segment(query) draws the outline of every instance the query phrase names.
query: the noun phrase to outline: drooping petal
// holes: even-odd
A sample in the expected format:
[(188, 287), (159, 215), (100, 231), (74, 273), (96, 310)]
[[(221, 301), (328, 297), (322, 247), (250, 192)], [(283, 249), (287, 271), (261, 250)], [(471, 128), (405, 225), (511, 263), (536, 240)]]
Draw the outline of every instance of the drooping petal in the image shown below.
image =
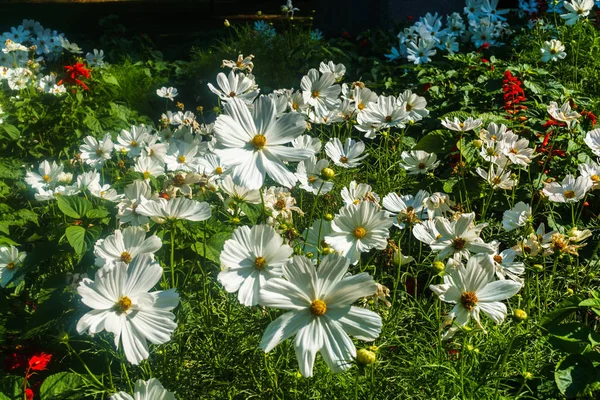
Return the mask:
[(323, 347), (324, 335), (323, 329), (321, 325), (321, 318), (313, 318), (309, 323), (298, 331), (295, 341), (295, 350), (301, 374), (305, 377), (311, 377), (313, 374), (313, 366), (317, 352)]
[(264, 333), (260, 345), (260, 347), (263, 351), (268, 352), (275, 348), (278, 344), (297, 333), (301, 328), (305, 326), (310, 322), (311, 316), (310, 312), (307, 308), (301, 311), (292, 311), (284, 314), (269, 324)]

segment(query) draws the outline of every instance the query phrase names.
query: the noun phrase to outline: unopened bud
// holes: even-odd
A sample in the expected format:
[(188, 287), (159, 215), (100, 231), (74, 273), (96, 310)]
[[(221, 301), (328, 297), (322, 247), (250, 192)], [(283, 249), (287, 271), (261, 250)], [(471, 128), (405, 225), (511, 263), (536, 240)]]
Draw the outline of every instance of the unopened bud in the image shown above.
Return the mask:
[(364, 348), (359, 350), (358, 349), (356, 359), (358, 363), (364, 366), (375, 363), (376, 359), (376, 354), (369, 350)]
[(445, 265), (443, 262), (439, 261), (434, 261), (432, 265), (432, 269), (437, 273), (440, 273), (444, 271), (445, 269)]
[(483, 145), (483, 141), (478, 139), (474, 140), (471, 143), (473, 146), (474, 147), (478, 149), (482, 147)]
[(226, 19), (224, 21), (224, 26), (227, 28), (231, 26), (229, 21)]
[(323, 168), (321, 172), (321, 177), (325, 180), (331, 180), (335, 176), (335, 172), (333, 169), (329, 168)]
[(324, 219), (327, 221), (332, 221), (334, 217), (331, 213), (328, 213), (324, 215)]
[(534, 264), (532, 268), (537, 272), (543, 272), (544, 270), (544, 269), (543, 265), (539, 264)]
[(333, 248), (329, 247), (326, 247), (322, 249), (323, 254), (326, 255), (332, 254), (336, 252), (335, 251)]
[(524, 310), (520, 309), (516, 309), (513, 314), (514, 317), (518, 322), (522, 322), (526, 320), (528, 316), (526, 312)]

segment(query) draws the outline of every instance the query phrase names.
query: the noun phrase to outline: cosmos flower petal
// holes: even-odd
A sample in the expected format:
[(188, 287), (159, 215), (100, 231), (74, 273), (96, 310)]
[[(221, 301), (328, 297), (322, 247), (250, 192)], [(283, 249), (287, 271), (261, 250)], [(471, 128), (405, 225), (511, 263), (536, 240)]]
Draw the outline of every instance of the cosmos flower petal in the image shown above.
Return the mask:
[(299, 330), (307, 324), (311, 317), (309, 309), (305, 309), (297, 312), (287, 312), (269, 324), (264, 333), (259, 347), (265, 352), (269, 352), (280, 343), (296, 334)]

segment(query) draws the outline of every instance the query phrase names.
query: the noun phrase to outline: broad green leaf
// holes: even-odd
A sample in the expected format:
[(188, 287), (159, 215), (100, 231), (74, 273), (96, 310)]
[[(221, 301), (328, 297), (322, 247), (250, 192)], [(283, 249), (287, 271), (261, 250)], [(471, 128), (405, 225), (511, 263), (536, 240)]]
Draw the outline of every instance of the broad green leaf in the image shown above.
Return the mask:
[(73, 247), (77, 254), (82, 254), (85, 252), (86, 248), (85, 238), (86, 234), (86, 229), (80, 226), (70, 226), (66, 229), (65, 234), (69, 243)]
[(106, 209), (102, 208), (98, 208), (94, 209), (88, 210), (85, 216), (90, 219), (100, 219), (104, 218), (110, 214)]
[(120, 87), (120, 85), (117, 79), (113, 75), (106, 73), (105, 72), (102, 76), (103, 81), (110, 84), (115, 85)]
[(455, 135), (451, 131), (445, 130), (435, 130), (430, 132), (421, 138), (415, 147), (412, 148), (412, 150), (422, 150), (430, 153), (434, 153), (443, 154), (449, 152), (454, 145), (455, 140)]
[(79, 219), (83, 218), (86, 214), (92, 207), (92, 203), (85, 199), (80, 197), (72, 196), (57, 196), (57, 203), (60, 210), (66, 215), (70, 217), (75, 219)]
[(19, 129), (14, 126), (15, 125), (7, 124), (2, 124), (0, 127), (1, 128), (5, 131), (7, 135), (10, 139), (15, 140), (19, 139), (20, 135)]
[(60, 372), (56, 374), (48, 376), (43, 382), (40, 388), (40, 396), (41, 400), (66, 399), (76, 394), (84, 384), (84, 379), (77, 374), (70, 372)]
[(583, 353), (590, 348), (589, 338), (592, 331), (588, 327), (576, 322), (551, 326), (548, 330), (549, 334), (549, 340), (552, 345), (566, 352), (573, 354), (579, 354)]
[(584, 297), (579, 295), (568, 297), (568, 298), (559, 303), (556, 309), (549, 313), (543, 316), (541, 320), (541, 325), (547, 329), (554, 325), (558, 324), (568, 316), (576, 311), (581, 309), (579, 303), (585, 299)]
[(222, 251), (225, 241), (231, 237), (231, 234), (226, 232), (220, 232), (211, 236), (206, 239), (206, 244), (201, 241), (196, 243), (192, 245), (192, 249), (198, 254), (203, 257), (217, 264), (220, 264), (220, 252)]
[[(23, 398), (23, 377), (16, 376), (12, 375), (4, 375), (0, 380), (0, 390), (6, 398), (10, 400)], [(0, 400), (4, 400), (1, 396)]]
[(244, 204), (243, 202), (238, 204), (240, 210), (244, 212), (246, 216), (250, 221), (253, 225), (257, 223), (258, 219), (261, 215), (260, 208), (262, 208), (262, 204), (260, 205), (253, 205), (245, 203)]
[(568, 398), (575, 397), (585, 389), (588, 385), (597, 381), (599, 377), (598, 372), (594, 367), (591, 361), (582, 355), (572, 354), (559, 363), (555, 371), (555, 381), (560, 391)]

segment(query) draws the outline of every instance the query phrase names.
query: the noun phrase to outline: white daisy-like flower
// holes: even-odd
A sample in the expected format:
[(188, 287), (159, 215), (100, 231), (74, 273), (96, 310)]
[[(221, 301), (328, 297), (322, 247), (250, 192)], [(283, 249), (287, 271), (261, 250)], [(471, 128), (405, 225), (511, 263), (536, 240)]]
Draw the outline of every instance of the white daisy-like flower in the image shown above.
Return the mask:
[(591, 131), (587, 132), (586, 137), (585, 135), (584, 141), (596, 156), (600, 157), (600, 128), (598, 128)]
[(407, 49), (406, 47), (408, 61), (412, 62), (416, 65), (432, 62), (430, 57), (434, 56), (437, 52), (435, 49), (435, 41), (432, 40), (430, 41), (419, 38), (415, 41), (415, 40), (407, 42)]
[(547, 106), (547, 111), (554, 119), (558, 121), (565, 122), (569, 128), (574, 127), (581, 115), (575, 111), (571, 110), (569, 102), (564, 103), (560, 108), (556, 102), (552, 102)]
[(382, 203), (385, 209), (390, 212), (391, 216), (395, 217), (394, 225), (402, 229), (420, 222), (423, 213), (425, 209), (424, 204), (425, 199), (429, 198), (429, 193), (421, 189), (415, 196), (409, 195), (399, 195), (393, 192), (385, 196)]
[(87, 136), (84, 140), (84, 144), (80, 146), (80, 157), (87, 164), (94, 168), (99, 169), (103, 167), (106, 161), (110, 160), (114, 145), (110, 134), (106, 134), (99, 142), (94, 136)]
[[(26, 256), (26, 252), (19, 252), (17, 248), (11, 245), (8, 247), (0, 246), (0, 287), (5, 288), (13, 278), (17, 272), (22, 266), (24, 260)], [(15, 282), (14, 281), (15, 285), (19, 282)]]
[(357, 299), (375, 294), (378, 286), (367, 272), (347, 277), (348, 261), (344, 258), (333, 254), (325, 257), (317, 270), (307, 257), (297, 256), (282, 268), (285, 279), (277, 278), (269, 280), (260, 291), (259, 301), (263, 306), (290, 310), (269, 324), (263, 336), (260, 346), (265, 352), (269, 352), (282, 341), (296, 334), (294, 345), (301, 374), (306, 377), (312, 376), (316, 353), (320, 352), (327, 366), (334, 372), (341, 372), (350, 368), (356, 356), (356, 349), (348, 334), (365, 341), (373, 341), (380, 335), (382, 324), (381, 317), (373, 311), (351, 306)]
[(566, 56), (565, 47), (560, 40), (552, 39), (552, 40), (544, 42), (544, 46), (541, 49), (542, 56), (541, 59), (542, 62), (556, 61), (560, 59), (564, 59)]
[(402, 151), (401, 156), (402, 162), (399, 162), (400, 166), (404, 168), (409, 175), (425, 174), (434, 169), (440, 164), (435, 153), (430, 153), (420, 150), (408, 151)]
[(320, 139), (313, 137), (309, 135), (301, 135), (294, 139), (291, 143), (294, 148), (301, 149), (307, 149), (313, 151), (315, 155), (320, 152), (322, 147)]
[(329, 169), (329, 161), (325, 159), (318, 160), (313, 156), (301, 162), (297, 165), (296, 175), (300, 183), (300, 187), (305, 190), (316, 195), (319, 194), (325, 194), (332, 190), (334, 183), (330, 181), (328, 181), (323, 177), (325, 169)]
[(355, 111), (360, 112), (364, 110), (371, 102), (376, 102), (378, 97), (376, 93), (365, 87), (360, 86), (356, 86), (352, 91), (350, 91), (349, 95), (354, 102)]
[(575, 178), (572, 174), (567, 174), (561, 183), (556, 182), (546, 183), (542, 190), (544, 195), (548, 197), (549, 201), (562, 203), (577, 202), (581, 200), (591, 188), (592, 186), (591, 180), (583, 176)]
[(111, 396), (109, 400), (176, 400), (175, 395), (171, 392), (167, 391), (159, 381), (155, 378), (151, 378), (149, 381), (138, 380), (135, 385), (133, 397), (125, 392), (119, 392)]
[(439, 216), (443, 216), (453, 212), (451, 208), (455, 205), (455, 202), (451, 200), (447, 194), (438, 192), (432, 194), (423, 201), (423, 203), (427, 211), (429, 220)]
[(456, 116), (452, 122), (447, 117), (441, 122), (444, 127), (451, 130), (463, 132), (469, 131), (479, 127), (482, 123), (482, 119), (473, 119), (473, 117), (469, 117), (462, 123)]
[(217, 142), (215, 152), (225, 164), (231, 166), (233, 179), (236, 184), (244, 186), (250, 189), (257, 189), (262, 186), (267, 174), (274, 180), (285, 187), (293, 187), (297, 180), (296, 175), (287, 169), (283, 161), (301, 161), (310, 157), (314, 154), (310, 149), (296, 149), (286, 145), (302, 134), (306, 128), (306, 124), (302, 115), (295, 113), (288, 113), (277, 119), (275, 105), (269, 97), (261, 96), (254, 104), (252, 112), (245, 103), (238, 99), (231, 100), (225, 106), (225, 114), (219, 115), (215, 124), (215, 135)]
[(120, 202), (117, 206), (118, 211), (117, 215), (117, 219), (119, 219), (120, 224), (131, 223), (132, 226), (137, 226), (146, 224), (150, 221), (148, 217), (137, 212), (137, 209), (142, 202), (157, 196), (152, 194), (152, 190), (149, 184), (143, 180), (136, 180), (125, 187), (124, 192), (125, 197)]
[[(480, 328), (485, 331), (480, 321), (480, 312), (486, 313), (496, 324), (501, 324), (507, 315), (507, 308), (501, 301), (508, 299), (518, 293), (522, 286), (518, 283), (511, 280), (494, 280), (495, 271), (490, 257), (486, 255), (478, 255), (470, 258), (465, 267), (457, 267), (444, 276), (444, 284), (430, 285), (430, 288), (441, 300), (455, 305), (443, 325), (451, 324), (453, 320), (458, 327), (466, 326), (471, 316)], [(452, 327), (444, 334), (444, 339), (449, 339), (459, 328)]]
[(536, 155), (534, 153), (534, 149), (528, 147), (529, 141), (524, 138), (519, 139), (517, 135), (515, 135), (509, 140), (503, 140), (498, 142), (502, 155), (515, 165), (528, 166)]
[(239, 54), (237, 61), (227, 60), (222, 60), (222, 68), (229, 67), (227, 68), (232, 68), (233, 71), (240, 70), (240, 71), (247, 70), (250, 74), (254, 66), (252, 60), (255, 56), (251, 54), (246, 57), (243, 57), (243, 54)]
[(508, 190), (513, 188), (517, 183), (517, 181), (511, 178), (512, 172), (507, 169), (499, 167), (491, 163), (488, 171), (487, 171), (479, 167), (476, 168), (476, 173), (485, 180), (487, 181), (490, 186), (494, 189), (503, 189)]
[(126, 154), (131, 158), (139, 156), (143, 148), (144, 148), (151, 137), (149, 130), (145, 125), (142, 124), (138, 126), (132, 126), (130, 131), (123, 129), (117, 137), (117, 143), (115, 145), (116, 150)]
[(504, 212), (502, 222), (503, 226), (506, 231), (511, 231), (523, 226), (531, 219), (532, 215), (532, 210), (531, 206), (521, 201), (516, 204), (513, 208)]
[(176, 197), (179, 191), (183, 196), (190, 197), (192, 196), (192, 185), (201, 181), (203, 177), (197, 173), (178, 172), (171, 175), (169, 179), (165, 179), (163, 183), (163, 189), (171, 199), (172, 198)]
[(569, 26), (574, 25), (581, 19), (587, 17), (594, 5), (594, 0), (571, 0), (570, 2), (564, 0), (563, 6), (568, 12), (564, 14), (561, 14), (561, 18), (565, 20), (565, 24)]
[(143, 174), (144, 179), (149, 179), (151, 176), (156, 178), (161, 176), (165, 174), (165, 165), (158, 160), (154, 158), (149, 157), (142, 154), (137, 159), (133, 169), (135, 171)]
[(380, 208), (372, 202), (360, 202), (360, 204), (344, 206), (332, 221), (331, 225), (332, 233), (325, 237), (326, 242), (330, 244), (332, 248), (339, 252), (350, 260), (351, 264), (357, 264), (361, 253), (374, 249), (382, 250), (386, 248), (389, 235), (389, 229), (394, 221), (388, 215), (386, 211), (380, 211)]
[(228, 102), (234, 99), (239, 99), (247, 104), (251, 104), (258, 95), (260, 90), (257, 87), (252, 75), (247, 76), (241, 73), (236, 73), (232, 70), (227, 76), (222, 72), (217, 75), (217, 82), (219, 89), (215, 88), (210, 82), (208, 85), (209, 89), (223, 101)]
[(220, 189), (230, 197), (225, 201), (225, 206), (228, 207), (233, 203), (243, 202), (253, 204), (258, 204), (262, 203), (260, 194), (260, 190), (254, 189), (249, 189), (246, 187), (240, 185), (236, 185), (231, 177), (232, 176), (227, 175), (223, 180), (220, 185)]
[(282, 237), (271, 227), (267, 225), (256, 225), (251, 228), (247, 226), (241, 226), (234, 231), (231, 239), (226, 241), (220, 256), (221, 270), (217, 278), (227, 292), (233, 293), (238, 292), (238, 299), (242, 305), (250, 306), (258, 304), (260, 290), (269, 279), (279, 277), (283, 275), (282, 267), (291, 257), (293, 250), (289, 245), (285, 244)]
[(305, 77), (304, 75), (300, 83), (304, 103), (323, 109), (334, 109), (337, 103), (339, 94), (341, 93), (341, 89), (340, 85), (335, 84), (336, 78), (334, 74), (329, 72), (323, 73), (322, 75), (315, 69), (311, 69)]
[(485, 243), (479, 236), (481, 232), (487, 225), (486, 223), (474, 225), (475, 213), (469, 213), (465, 214), (461, 214), (457, 220), (450, 221), (442, 217), (435, 218), (435, 226), (440, 235), (434, 243), (430, 244), (432, 251), (439, 252), (437, 258), (444, 259), (451, 256), (458, 260), (462, 259), (469, 259), (470, 252), (477, 253), (493, 254), (493, 247), (489, 244)]
[(344, 76), (346, 72), (346, 67), (342, 63), (336, 64), (332, 61), (327, 62), (329, 63), (321, 62), (320, 64), (319, 71), (324, 74), (329, 73), (333, 74), (336, 82), (341, 81)]
[(113, 202), (117, 202), (121, 200), (125, 195), (120, 194), (108, 184), (104, 184), (89, 188), (89, 192), (94, 196), (109, 201)]
[(46, 159), (38, 166), (38, 173), (30, 171), (26, 172), (25, 182), (35, 189), (44, 189), (48, 187), (57, 183), (59, 177), (63, 171), (63, 165), (57, 164), (54, 160), (51, 165)]
[(590, 190), (595, 190), (600, 189), (600, 166), (595, 163), (591, 162), (589, 163), (585, 163), (578, 165), (578, 169), (581, 175), (582, 176), (587, 178), (590, 182), (592, 186), (591, 186)]
[(426, 108), (427, 102), (425, 98), (417, 95), (410, 90), (406, 90), (397, 97), (398, 104), (408, 113), (408, 119), (416, 122), (421, 120), (429, 114), (429, 112)]
[(72, 43), (62, 36), (57, 36), (60, 41), (60, 45), (66, 50), (72, 53), (76, 54), (80, 54), (83, 52), (81, 48), (75, 43)]
[(435, 226), (435, 220), (425, 220), (420, 222), (413, 226), (412, 232), (415, 237), (420, 241), (426, 244), (430, 245), (436, 242), (437, 238), (442, 237)]
[(201, 202), (183, 197), (179, 197), (171, 200), (167, 200), (161, 197), (154, 200), (144, 201), (137, 207), (136, 212), (141, 215), (149, 217), (155, 222), (161, 224), (169, 220), (174, 220), (203, 221), (209, 219), (211, 215), (211, 210), (210, 205), (206, 202)]
[(99, 172), (95, 170), (91, 171), (83, 173), (77, 177), (76, 186), (80, 191), (88, 190), (92, 188), (96, 188), (100, 186), (100, 177), (101, 177)]
[(361, 202), (366, 201), (371, 202), (379, 206), (380, 198), (377, 194), (372, 191), (372, 187), (370, 185), (363, 183), (358, 184), (355, 180), (350, 182), (349, 187), (345, 187), (341, 190), (340, 194), (345, 205), (358, 204)]
[(169, 341), (172, 333), (177, 325), (174, 321), (175, 316), (171, 311), (178, 305), (179, 297), (174, 289), (149, 292), (163, 276), (163, 269), (147, 255), (140, 255), (128, 264), (120, 262), (97, 270), (94, 282), (86, 277), (81, 281), (77, 289), (83, 303), (92, 309), (79, 320), (76, 327), (79, 334), (87, 332), (92, 335), (105, 330), (114, 334), (114, 341), (117, 349), (121, 341), (128, 362), (136, 365), (149, 356), (147, 341), (156, 344), (163, 344)]
[(118, 229), (111, 235), (103, 239), (99, 239), (96, 243), (94, 249), (95, 261), (95, 265), (101, 267), (107, 265), (111, 265), (117, 262), (123, 262), (128, 264), (137, 256), (143, 254), (148, 254), (153, 261), (153, 254), (162, 247), (162, 241), (155, 235), (146, 238), (146, 230), (141, 227), (130, 226), (123, 229), (122, 231)]
[(368, 156), (368, 153), (363, 154), (366, 145), (361, 141), (356, 141), (348, 137), (344, 142), (337, 138), (332, 138), (325, 146), (325, 151), (335, 165), (345, 168), (355, 168), (359, 166), (361, 161)]
[(379, 96), (376, 102), (369, 103), (365, 109), (358, 115), (357, 119), (358, 125), (355, 126), (358, 130), (366, 133), (364, 137), (371, 139), (375, 137), (377, 132), (381, 130), (393, 127), (404, 128), (409, 119), (409, 114), (405, 109), (398, 104), (396, 97), (392, 96)]
[(164, 159), (168, 171), (177, 171), (198, 172), (198, 161), (199, 163), (198, 155), (199, 147), (196, 145), (184, 142), (180, 142), (176, 145), (172, 145)]
[(87, 62), (90, 67), (98, 67), (100, 68), (105, 66), (106, 64), (104, 61), (104, 54), (103, 50), (99, 50), (95, 49), (94, 48), (93, 53), (89, 52), (86, 55), (86, 60)]
[(269, 224), (273, 224), (274, 220), (281, 219), (287, 222), (293, 222), (293, 211), (300, 215), (304, 215), (304, 213), (300, 208), (296, 206), (296, 200), (287, 188), (275, 187), (273, 186), (263, 191), (264, 205), (266, 211), (270, 213)]
[(157, 90), (156, 93), (159, 97), (168, 99), (172, 101), (174, 101), (174, 97), (178, 96), (178, 92), (176, 88), (172, 87), (161, 87), (163, 88)]
[(494, 253), (490, 256), (492, 259), (496, 274), (499, 279), (510, 279), (523, 285), (524, 280), (522, 276), (525, 272), (524, 262), (515, 262), (514, 259), (518, 254), (515, 250), (509, 248), (499, 252), (500, 243), (496, 241), (492, 241), (491, 244), (494, 249)]

